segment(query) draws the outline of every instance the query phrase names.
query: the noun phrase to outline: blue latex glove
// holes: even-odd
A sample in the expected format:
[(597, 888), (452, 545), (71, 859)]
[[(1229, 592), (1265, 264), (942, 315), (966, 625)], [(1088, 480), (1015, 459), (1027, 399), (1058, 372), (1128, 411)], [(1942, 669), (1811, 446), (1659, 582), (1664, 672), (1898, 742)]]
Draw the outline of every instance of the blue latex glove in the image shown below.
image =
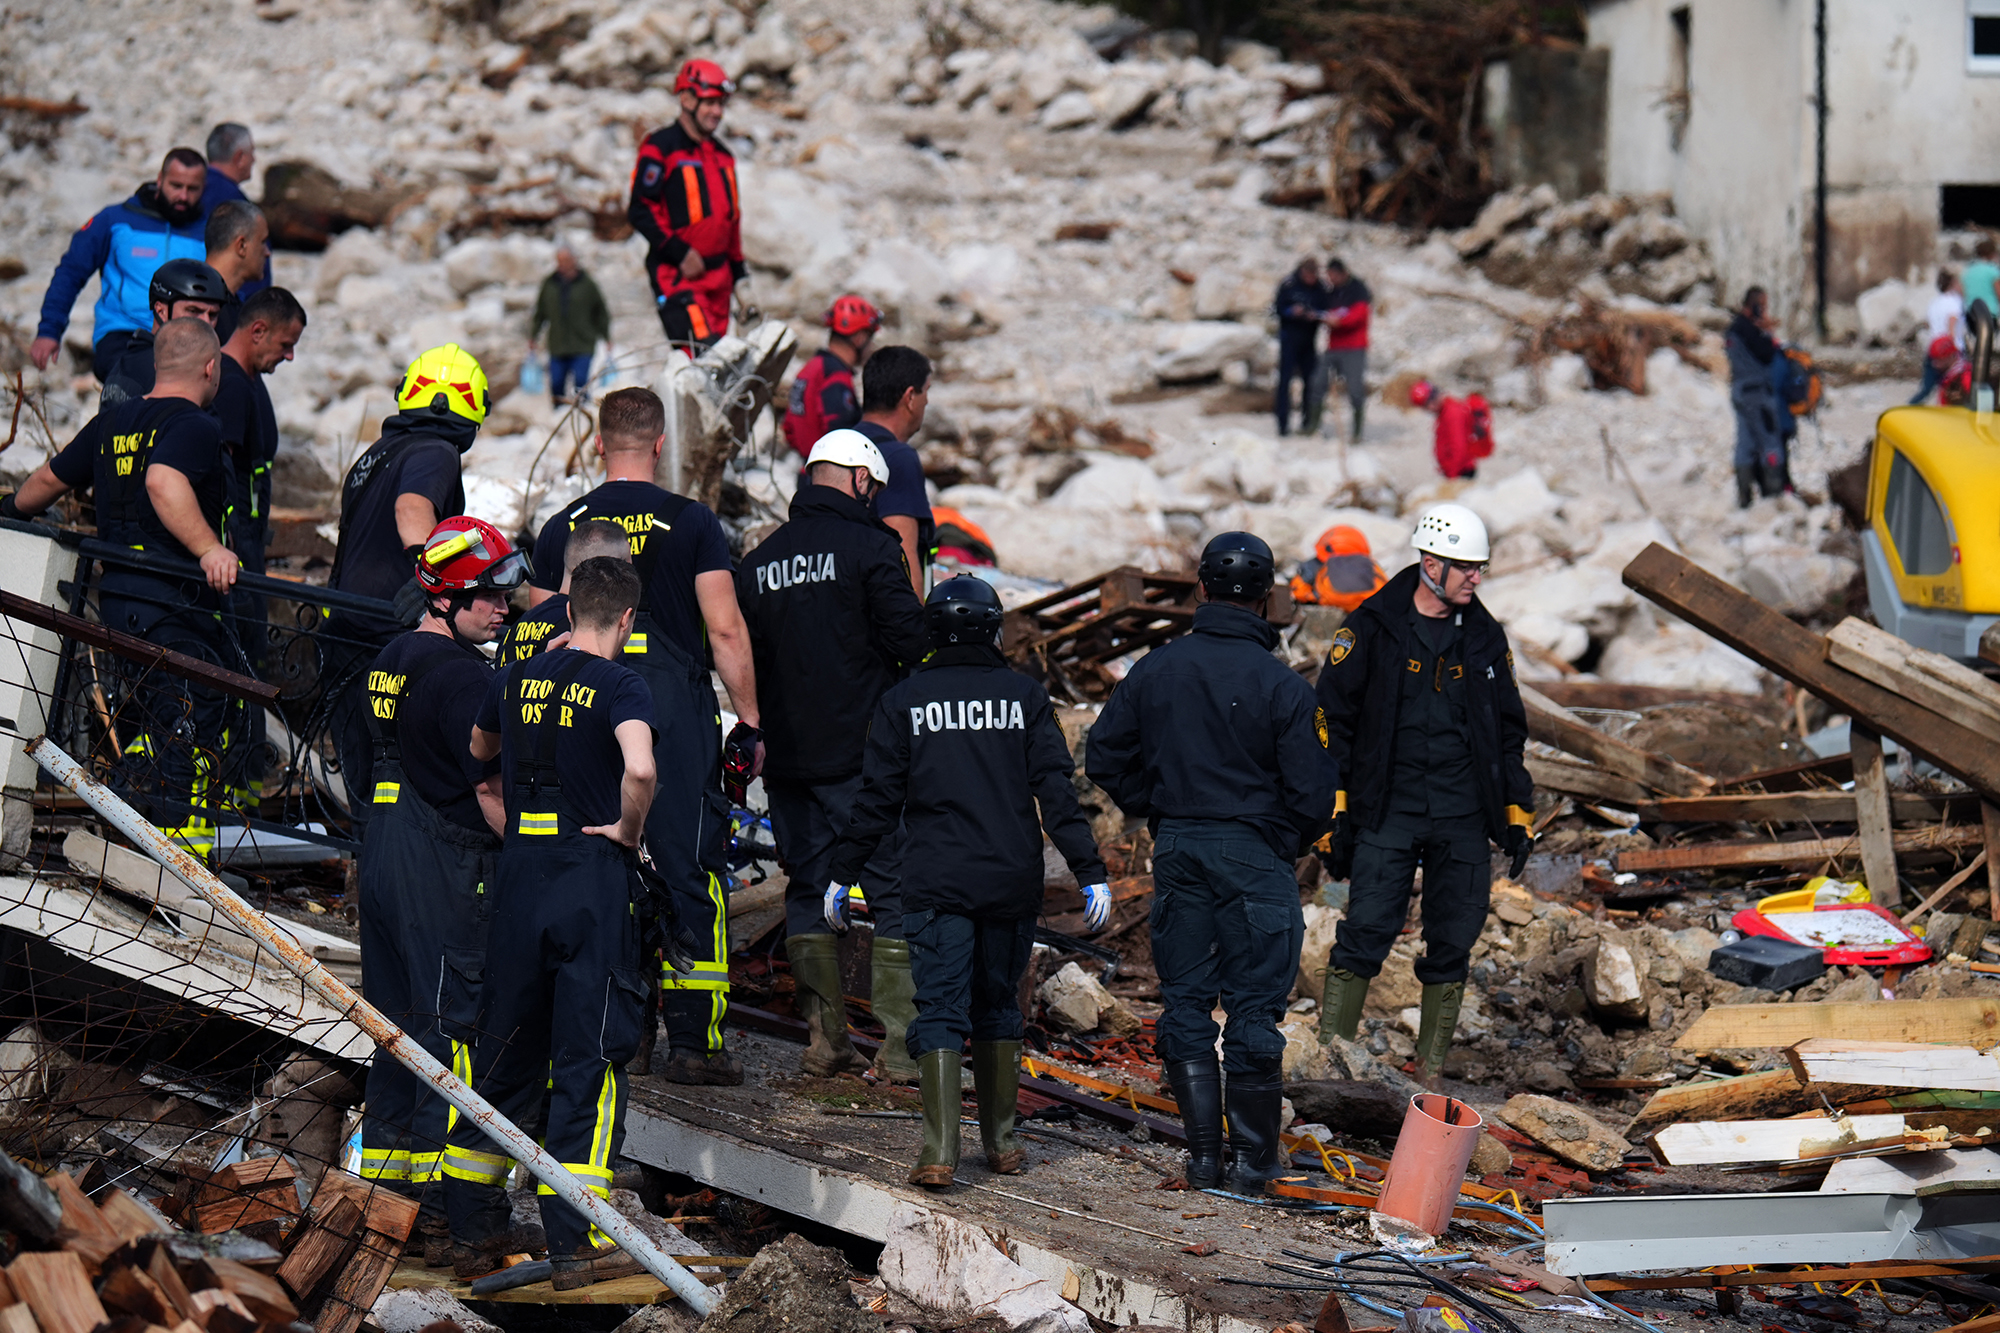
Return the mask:
[(1101, 883), (1087, 886), (1083, 890), (1086, 902), (1084, 920), (1085, 930), (1093, 933), (1103, 928), (1108, 920), (1112, 903), (1112, 897), (1108, 884)]
[(827, 887), (823, 896), (823, 919), (836, 934), (844, 934), (847, 930), (846, 909), (850, 890), (849, 886), (831, 882)]

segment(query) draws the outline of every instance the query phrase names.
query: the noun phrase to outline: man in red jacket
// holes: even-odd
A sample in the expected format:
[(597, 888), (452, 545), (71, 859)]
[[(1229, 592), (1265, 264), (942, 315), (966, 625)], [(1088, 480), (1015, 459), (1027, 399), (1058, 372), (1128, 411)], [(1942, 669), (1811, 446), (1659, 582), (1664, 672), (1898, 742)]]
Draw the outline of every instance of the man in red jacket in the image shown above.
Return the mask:
[(862, 411), (854, 377), (882, 320), (880, 312), (862, 296), (849, 294), (838, 297), (821, 321), (831, 330), (827, 347), (810, 359), (795, 377), (782, 427), (788, 442), (804, 459), (819, 439), (832, 430), (854, 427), (861, 419)]
[(660, 318), (669, 340), (694, 355), (727, 332), (734, 283), (747, 276), (740, 240), (741, 209), (733, 156), (716, 137), (733, 84), (715, 62), (697, 59), (686, 62), (675, 81), (682, 111), (675, 123), (654, 132), (642, 143), (633, 178), (627, 219), (648, 241), (647, 273), (656, 295)]
[(1327, 292), (1322, 298), (1323, 312), (1320, 317), (1328, 331), (1326, 348), (1319, 356), (1310, 397), (1309, 416), (1303, 427), (1308, 434), (1320, 428), (1324, 400), (1336, 376), (1344, 383), (1352, 411), (1352, 443), (1361, 442), (1367, 393), (1365, 379), (1372, 294), (1364, 282), (1352, 276), (1342, 260), (1331, 257), (1324, 268)]

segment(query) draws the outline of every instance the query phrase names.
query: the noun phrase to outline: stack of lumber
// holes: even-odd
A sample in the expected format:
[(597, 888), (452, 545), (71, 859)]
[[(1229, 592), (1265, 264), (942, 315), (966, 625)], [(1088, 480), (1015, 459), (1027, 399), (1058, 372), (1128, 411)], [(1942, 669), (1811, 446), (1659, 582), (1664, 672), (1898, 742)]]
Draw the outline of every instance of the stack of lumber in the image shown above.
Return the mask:
[[(1671, 825), (1709, 821), (1808, 826), (1806, 836), (1664, 845), (1620, 855), (1618, 870), (1645, 873), (1776, 865), (1817, 866), (1858, 862), (1875, 903), (1898, 904), (1897, 859), (1924, 856), (1957, 860), (1983, 852), (1990, 915), (2000, 921), (2000, 687), (1961, 663), (1913, 646), (1859, 620), (1849, 619), (1824, 636), (1810, 631), (1662, 545), (1653, 544), (1622, 571), (1626, 585), (1852, 719), (1849, 756), (1738, 780), (1724, 789), (1706, 775), (1605, 735), (1546, 697), (1524, 690), (1532, 736), (1569, 757), (1530, 764), (1537, 783), (1548, 790), (1633, 811), (1643, 818)], [(1890, 792), (1883, 751), (1884, 736), (1936, 764), (1970, 789), (1964, 797), (1924, 797)]]
[[(1683, 1050), (1781, 1051), (1788, 1067), (1663, 1090), (1653, 1097), (1629, 1130), (1667, 1164), (1745, 1166), (1791, 1173), (1826, 1171), (1838, 1162), (1936, 1152), (1973, 1153), (1949, 1172), (1961, 1188), (1994, 1188), (2000, 1164), (1987, 1149), (2000, 1144), (2000, 1000), (1974, 998), (1919, 1001), (1718, 1006), (1710, 1009), (1674, 1043)], [(1874, 1178), (1849, 1169), (1841, 1180)], [(1826, 1188), (1853, 1187), (1833, 1181)]]
[(282, 1158), (251, 1159), (210, 1175), (168, 1202), (184, 1220), (202, 1223), (211, 1235), (178, 1230), (160, 1209), (114, 1186), (93, 1202), (73, 1178), (60, 1171), (41, 1176), (0, 1154), (0, 1228), (11, 1234), (15, 1259), (0, 1271), (0, 1333), (90, 1333), (108, 1323), (119, 1333), (292, 1333), (305, 1321), (324, 1333), (353, 1333), (386, 1284), (416, 1221), (417, 1204), (338, 1171), (326, 1172), (306, 1214), (288, 1230), (284, 1251), (233, 1228), (244, 1223), (277, 1239), (283, 1223), (299, 1214), (293, 1167)]

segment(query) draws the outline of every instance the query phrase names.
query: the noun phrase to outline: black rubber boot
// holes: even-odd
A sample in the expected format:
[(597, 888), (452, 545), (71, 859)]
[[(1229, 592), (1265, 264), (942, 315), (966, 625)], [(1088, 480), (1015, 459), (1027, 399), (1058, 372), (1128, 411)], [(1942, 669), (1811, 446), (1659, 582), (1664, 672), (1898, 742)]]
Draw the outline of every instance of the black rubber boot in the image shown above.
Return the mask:
[(1737, 468), (1736, 472), (1737, 504), (1738, 509), (1748, 509), (1752, 504), (1757, 482), (1757, 473), (1755, 468)]
[(1205, 1189), (1219, 1187), (1223, 1177), (1222, 1137), (1223, 1129), (1221, 1074), (1217, 1061), (1212, 1056), (1205, 1059), (1167, 1064), (1167, 1073), (1177, 1101), (1189, 1145), (1189, 1158), (1186, 1176), (1190, 1188)]
[(1225, 1188), (1234, 1194), (1261, 1195), (1267, 1183), (1290, 1169), (1280, 1141), (1282, 1092), (1281, 1057), (1274, 1056), (1262, 1061), (1250, 1072), (1228, 1076), (1226, 1100), (1232, 1158)]

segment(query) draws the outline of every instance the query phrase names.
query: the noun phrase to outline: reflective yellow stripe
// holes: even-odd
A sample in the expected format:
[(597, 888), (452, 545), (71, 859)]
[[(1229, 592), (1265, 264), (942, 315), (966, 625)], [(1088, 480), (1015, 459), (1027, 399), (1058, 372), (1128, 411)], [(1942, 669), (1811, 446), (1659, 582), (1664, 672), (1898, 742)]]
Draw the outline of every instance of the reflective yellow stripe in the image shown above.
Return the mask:
[(412, 1155), (407, 1150), (395, 1149), (364, 1149), (359, 1174), (362, 1178), (378, 1180), (410, 1180)]
[(410, 1165), (407, 1177), (412, 1183), (420, 1184), (434, 1182), (441, 1177), (441, 1162), (443, 1154), (439, 1153), (413, 1153), (409, 1155)]
[(556, 813), (538, 813), (522, 812), (519, 818), (518, 832), (525, 835), (554, 835), (559, 833), (559, 819)]
[(513, 1165), (513, 1160), (507, 1157), (454, 1146), (447, 1147), (443, 1155), (442, 1170), (445, 1176), (479, 1184), (491, 1185), (504, 1183)]
[(399, 784), (385, 781), (376, 783), (373, 800), (376, 804), (393, 804), (398, 800)]
[(626, 654), (643, 655), (648, 652), (647, 634), (643, 632), (635, 632), (630, 637), (624, 650)]
[(1335, 795), (1334, 810), (1335, 815), (1345, 812), (1348, 807), (1346, 790), (1337, 790)]
[(695, 963), (689, 972), (677, 972), (666, 966), (662, 968), (661, 984), (663, 989), (689, 991), (706, 990), (727, 992), (730, 986), (727, 963)]
[[(469, 1087), (472, 1081), (471, 1050), (469, 1045), (454, 1039), (451, 1043), (452, 1069), (454, 1076)], [(447, 1135), (454, 1128), (459, 1116), (458, 1107), (447, 1102)]]

